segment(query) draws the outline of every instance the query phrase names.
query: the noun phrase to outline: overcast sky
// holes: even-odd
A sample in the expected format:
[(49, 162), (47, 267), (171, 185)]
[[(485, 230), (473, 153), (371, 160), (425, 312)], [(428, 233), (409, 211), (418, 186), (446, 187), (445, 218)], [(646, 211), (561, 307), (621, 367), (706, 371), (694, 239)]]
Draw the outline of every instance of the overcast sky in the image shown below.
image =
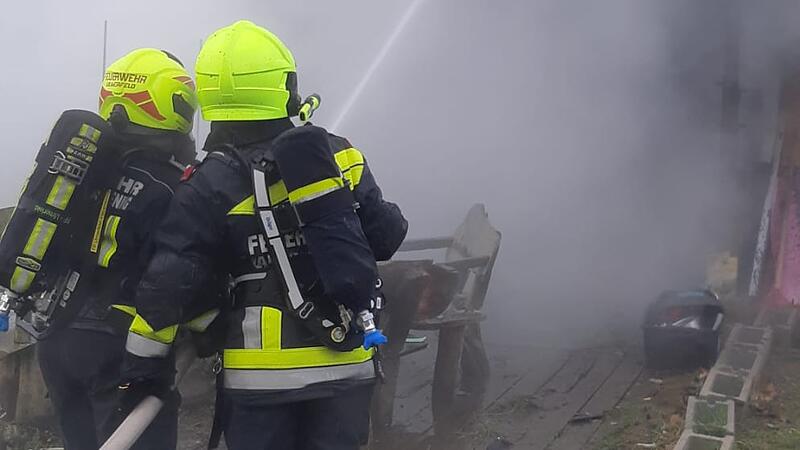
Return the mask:
[[(728, 3), (721, 0), (422, 0), (338, 129), (365, 153), (387, 197), (400, 203), (411, 222), (412, 236), (449, 234), (473, 203), (486, 203), (492, 222), (503, 232), (503, 245), (487, 307), (495, 318), (535, 334), (585, 333), (622, 308), (637, 310), (663, 287), (700, 284), (705, 257), (718, 248), (726, 224), (712, 223), (718, 211), (708, 207), (721, 197), (719, 131), (722, 25), (720, 12)], [(300, 91), (321, 93), (324, 102), (315, 122), (330, 127), (410, 6), (413, 0), (206, 1), (178, 2), (143, 0), (136, 2), (34, 1), (6, 2), (0, 24), (4, 58), (0, 72), (0, 135), (4, 136), (0, 167), (0, 204), (12, 204), (38, 147), (58, 113), (67, 108), (95, 109), (102, 66), (103, 19), (109, 21), (108, 62), (136, 47), (167, 48), (191, 67), (202, 40), (215, 29), (245, 17), (272, 30), (292, 49), (298, 64)], [(745, 9), (742, 74), (748, 89), (762, 90), (765, 114), (775, 110), (777, 50), (795, 43), (787, 12), (796, 10), (794, 1), (775, 0), (767, 11), (753, 0)], [(759, 146), (759, 133), (749, 146)]]

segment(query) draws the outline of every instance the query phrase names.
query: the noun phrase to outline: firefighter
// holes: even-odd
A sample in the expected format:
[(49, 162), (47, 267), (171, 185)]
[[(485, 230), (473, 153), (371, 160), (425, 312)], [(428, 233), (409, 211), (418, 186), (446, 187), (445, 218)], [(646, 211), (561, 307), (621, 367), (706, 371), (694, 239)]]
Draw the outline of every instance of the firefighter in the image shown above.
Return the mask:
[[(125, 367), (132, 387), (139, 383), (153, 386), (148, 372), (161, 373), (179, 324), (209, 308), (196, 300), (210, 274), (229, 274), (234, 281), (233, 301), (225, 322), (227, 326), (222, 354), (220, 420), (229, 449), (356, 449), (368, 439), (369, 405), (376, 372), (372, 338), (380, 335), (369, 330), (371, 313), (381, 301), (375, 261), (389, 259), (405, 237), (408, 224), (395, 204), (385, 201), (363, 154), (344, 139), (312, 126), (295, 127), (290, 119), (301, 109), (295, 62), (288, 48), (272, 33), (245, 20), (215, 31), (206, 41), (196, 61), (199, 100), (204, 119), (211, 121), (211, 131), (203, 148), (210, 153), (179, 188), (155, 238), (157, 250), (137, 290), (137, 316), (129, 332)], [(317, 182), (298, 181), (325, 173)]]
[[(119, 157), (119, 175), (107, 198), (107, 218), (103, 224), (96, 269), (91, 275), (91, 296), (71, 324), (59, 330), (39, 343), (39, 361), (50, 396), (58, 417), (67, 450), (97, 450), (115, 427), (114, 419), (120, 394), (117, 389), (127, 333), (136, 311), (133, 301), (133, 294), (153, 250), (151, 235), (160, 218), (164, 215), (180, 179), (184, 165), (194, 159), (195, 149), (190, 133), (197, 104), (194, 83), (180, 62), (168, 52), (148, 48), (135, 50), (111, 64), (105, 72), (100, 93), (99, 114), (113, 126), (113, 150)], [(180, 397), (174, 394), (167, 397), (166, 407), (142, 437), (136, 449), (174, 449), (177, 441), (177, 411)]]

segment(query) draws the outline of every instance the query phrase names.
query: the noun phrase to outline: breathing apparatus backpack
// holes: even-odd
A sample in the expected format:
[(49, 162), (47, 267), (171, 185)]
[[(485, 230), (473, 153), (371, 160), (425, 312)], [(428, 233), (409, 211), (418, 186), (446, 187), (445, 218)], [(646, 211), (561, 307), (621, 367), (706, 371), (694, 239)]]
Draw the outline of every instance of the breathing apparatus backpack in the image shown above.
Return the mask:
[(93, 112), (70, 109), (62, 114), (36, 156), (34, 168), (23, 188), (15, 210), (0, 240), (0, 331), (7, 327), (8, 313), (13, 310), (17, 317), (17, 324), (38, 340), (69, 323), (81, 308), (81, 303), (87, 296), (83, 291), (92, 288), (89, 275), (97, 265), (97, 254), (112, 184), (121, 158), (116, 153), (110, 124)]
[[(362, 345), (366, 348), (385, 343), (385, 338), (377, 328), (375, 315), (385, 306), (373, 254), (361, 228), (353, 194), (333, 156), (327, 131), (318, 127), (307, 125), (289, 130), (279, 135), (267, 149), (255, 150), (246, 155), (234, 148), (221, 149), (236, 158), (248, 173), (254, 192), (255, 213), (266, 238), (268, 251), (282, 282), (289, 312), (328, 348), (339, 351), (350, 351)], [(306, 292), (301, 292), (280, 231), (276, 217), (285, 215), (275, 210), (283, 200), (274, 201), (272, 190), (277, 181), (283, 181), (294, 220), (301, 230), (320, 281)]]

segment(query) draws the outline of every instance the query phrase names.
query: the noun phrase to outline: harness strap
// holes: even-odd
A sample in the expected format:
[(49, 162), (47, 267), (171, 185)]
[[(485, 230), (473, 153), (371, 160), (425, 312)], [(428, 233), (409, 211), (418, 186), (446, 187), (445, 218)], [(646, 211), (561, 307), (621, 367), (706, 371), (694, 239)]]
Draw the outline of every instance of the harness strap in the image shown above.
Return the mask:
[(228, 409), (225, 404), (223, 371), (221, 361), (217, 360), (217, 365), (215, 368), (216, 376), (215, 403), (213, 420), (207, 449), (212, 450), (218, 448), (228, 419)]
[(306, 304), (301, 294), (293, 271), (291, 267), (285, 247), (276, 223), (272, 209), (266, 182), (266, 173), (257, 168), (253, 168), (252, 175), (256, 206), (258, 215), (276, 261), (287, 291), (290, 304), (293, 310), (303, 313), (307, 309), (306, 316), (313, 310), (313, 303), (308, 303), (311, 307), (303, 305)]

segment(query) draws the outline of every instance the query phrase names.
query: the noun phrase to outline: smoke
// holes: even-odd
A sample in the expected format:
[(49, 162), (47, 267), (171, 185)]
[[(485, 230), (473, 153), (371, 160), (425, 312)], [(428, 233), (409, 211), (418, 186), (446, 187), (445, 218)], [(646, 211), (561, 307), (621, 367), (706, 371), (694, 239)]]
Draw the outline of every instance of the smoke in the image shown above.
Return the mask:
[[(742, 162), (763, 158), (763, 145), (772, 135), (782, 52), (794, 34), (781, 29), (777, 20), (788, 4), (768, 8), (754, 3), (742, 6), (740, 73), (744, 105), (760, 95), (762, 110), (739, 116), (744, 131), (731, 137), (720, 133), (726, 54), (732, 3), (715, 1), (509, 2), (505, 3), (436, 1), (419, 10), (416, 19), (362, 96), (364, 102), (343, 124), (343, 131), (364, 147), (388, 194), (400, 201), (411, 220), (413, 236), (448, 234), (472, 202), (486, 202), (492, 222), (503, 232), (503, 245), (489, 296), (487, 330), (491, 340), (520, 340), (563, 345), (591, 338), (601, 329), (638, 327), (644, 306), (662, 289), (701, 287), (708, 257), (721, 250), (738, 251), (743, 192), (738, 186)], [(771, 35), (768, 23), (780, 31)]]
[[(299, 2), (197, 1), (190, 5), (146, 0), (122, 7), (92, 1), (14, 3), (0, 20), (0, 36), (8, 43), (0, 90), (6, 106), (0, 114), (0, 132), (4, 137), (1, 203), (12, 204), (38, 145), (59, 112), (67, 108), (94, 109), (101, 68), (103, 19), (109, 19), (109, 60), (139, 45), (169, 49), (191, 66), (202, 39), (214, 29), (245, 17), (274, 30), (292, 48), (299, 65), (301, 90), (322, 93), (323, 105), (315, 119), (321, 126), (332, 125), (364, 151), (387, 197), (399, 203), (410, 220), (412, 237), (450, 234), (474, 202), (486, 203), (492, 223), (503, 232), (503, 242), (487, 303), (487, 330), (492, 340), (533, 340), (561, 345), (594, 335), (599, 328), (637, 326), (642, 307), (663, 288), (701, 285), (707, 258), (713, 252), (730, 248), (737, 232), (732, 220), (741, 209), (736, 181), (742, 154), (765, 159), (764, 141), (774, 132), (780, 71), (795, 58), (795, 32), (788, 18), (797, 7), (793, 1), (743, 2), (740, 77), (744, 91), (740, 118), (744, 131), (735, 135), (733, 149), (723, 146), (720, 131), (728, 0), (616, 0), (599, 2), (571, 0), (423, 0), (378, 64), (371, 68), (413, 0), (374, 2), (356, 0)], [(354, 91), (360, 92), (348, 112), (338, 120)], [(359, 87), (367, 70), (373, 75)]]

